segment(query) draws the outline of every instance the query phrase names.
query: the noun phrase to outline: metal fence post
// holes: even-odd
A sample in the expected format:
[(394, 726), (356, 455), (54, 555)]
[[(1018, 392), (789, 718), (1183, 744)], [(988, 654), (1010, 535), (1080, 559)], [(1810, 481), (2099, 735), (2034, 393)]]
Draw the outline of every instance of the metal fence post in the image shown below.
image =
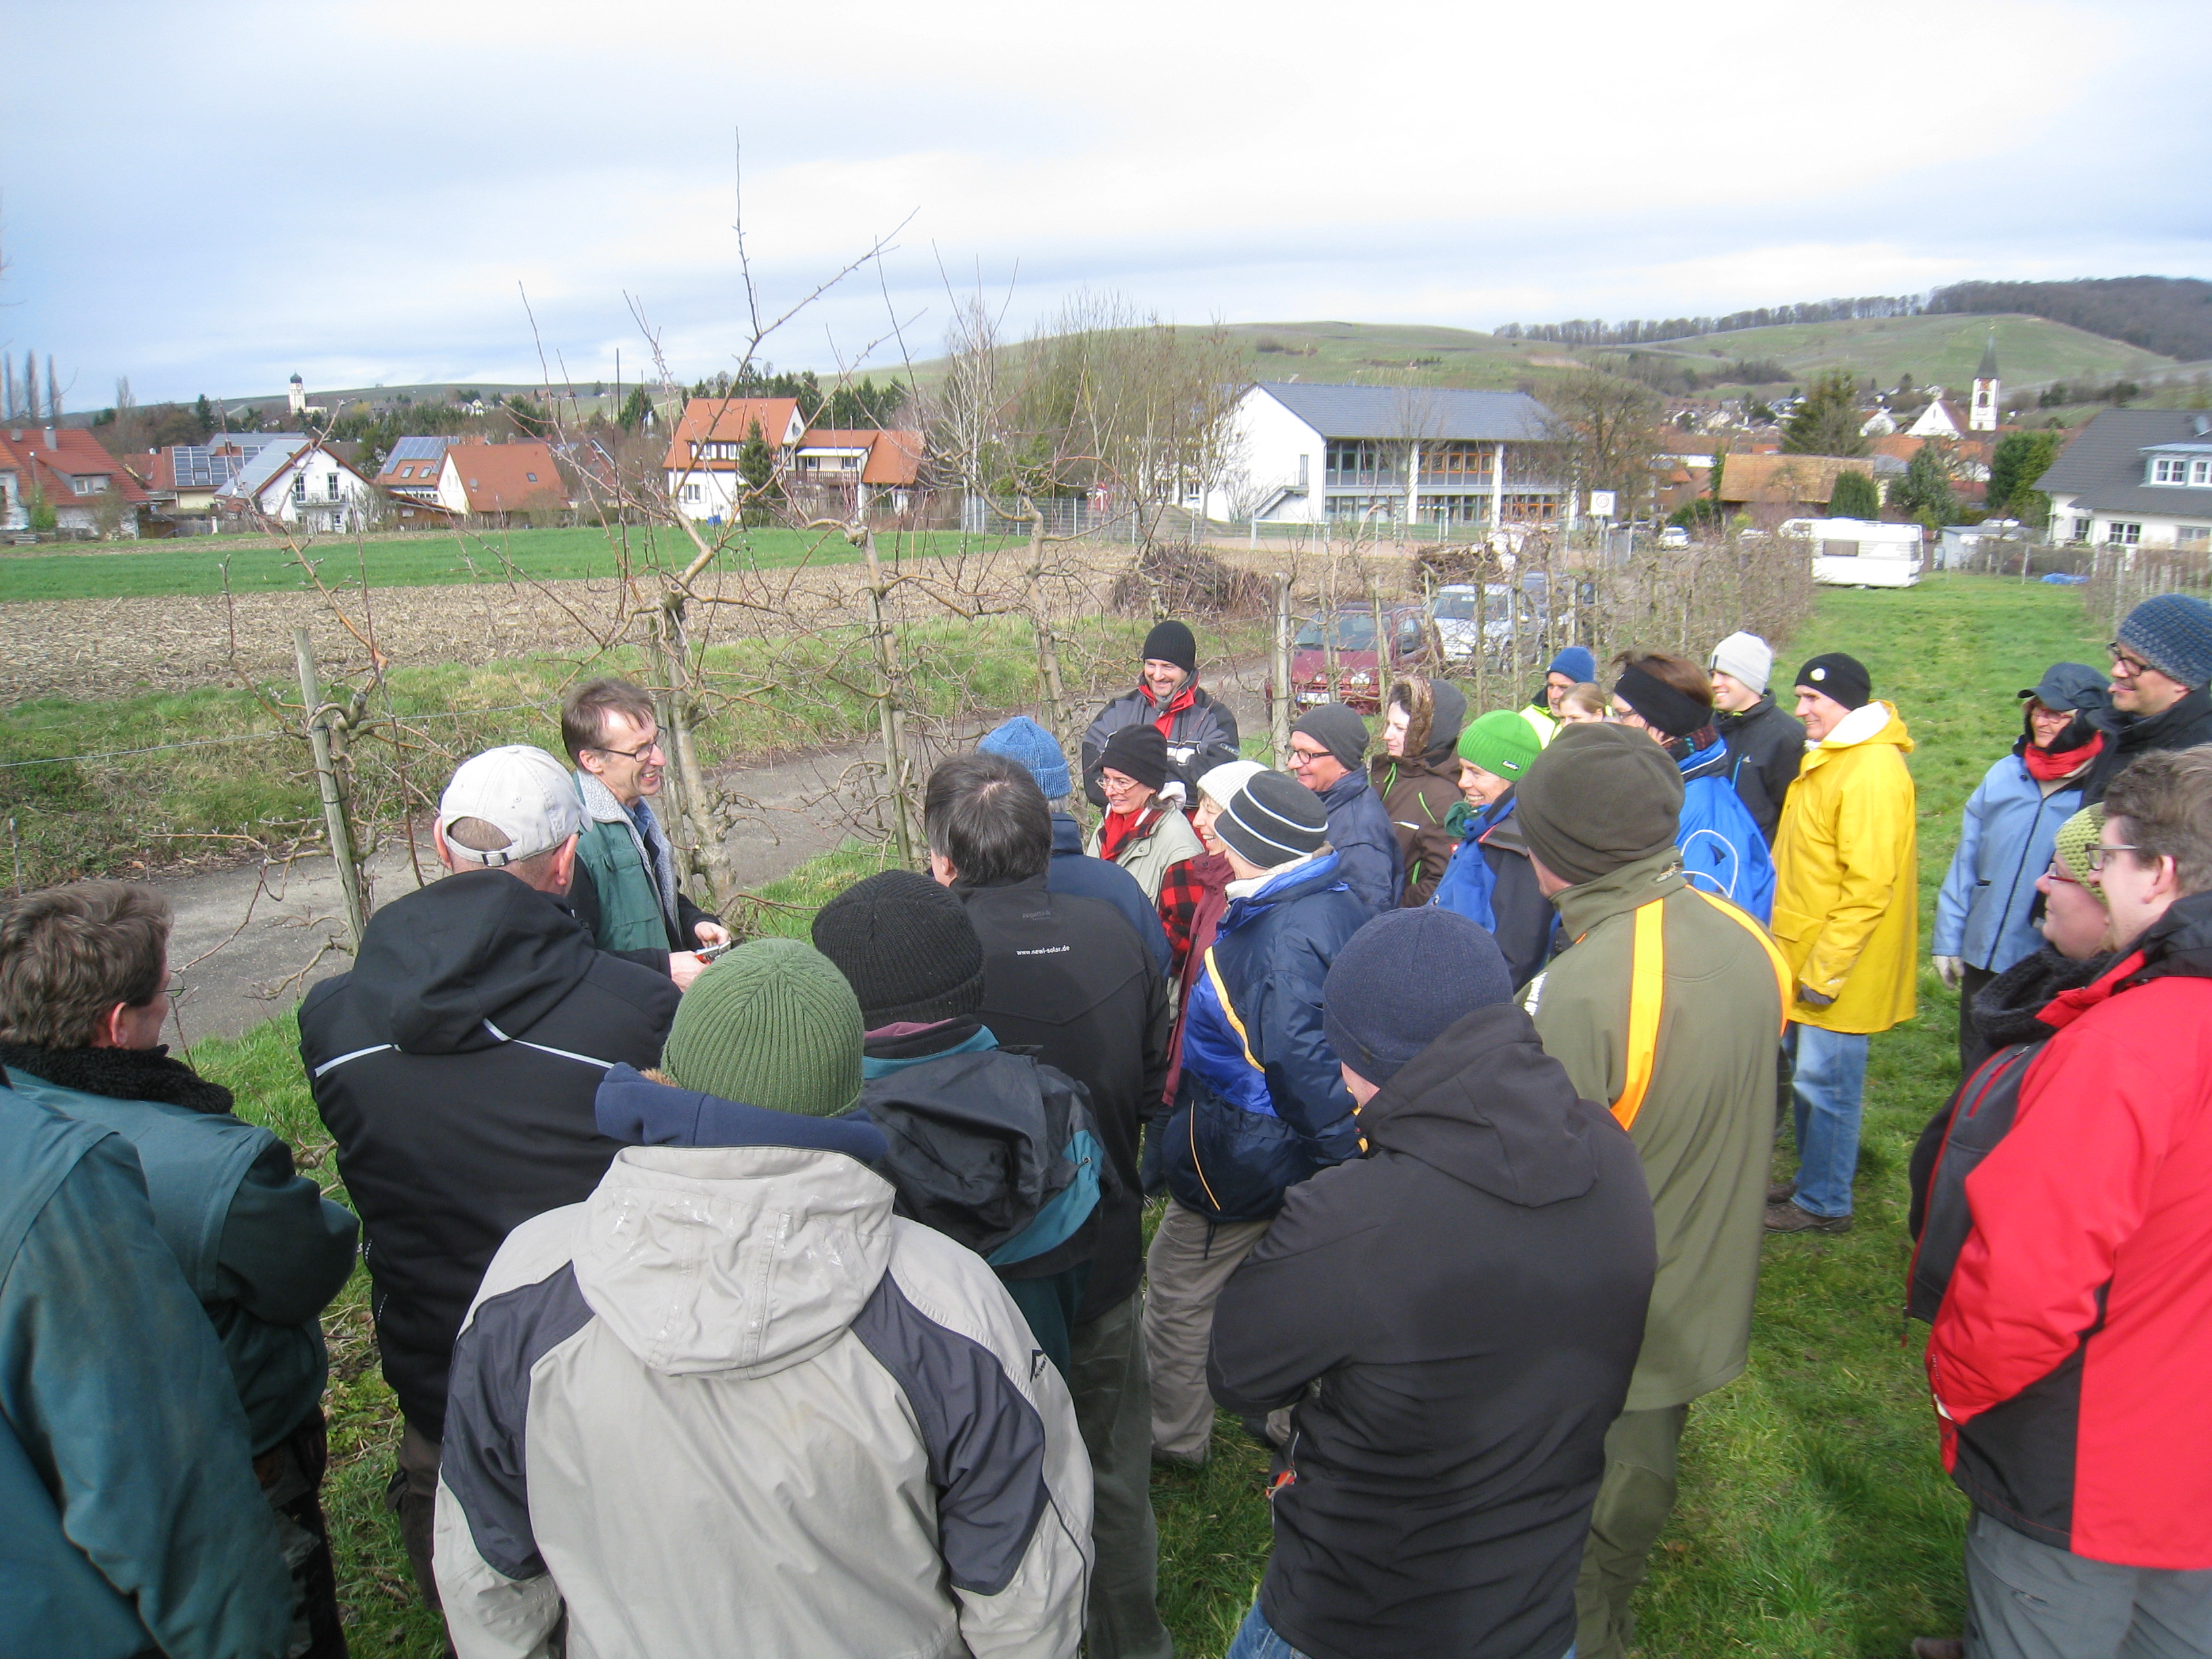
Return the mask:
[(1272, 676), (1273, 695), (1271, 700), (1271, 732), (1273, 764), (1277, 770), (1287, 768), (1294, 695), (1291, 677), (1291, 577), (1279, 571), (1273, 575), (1274, 601)]

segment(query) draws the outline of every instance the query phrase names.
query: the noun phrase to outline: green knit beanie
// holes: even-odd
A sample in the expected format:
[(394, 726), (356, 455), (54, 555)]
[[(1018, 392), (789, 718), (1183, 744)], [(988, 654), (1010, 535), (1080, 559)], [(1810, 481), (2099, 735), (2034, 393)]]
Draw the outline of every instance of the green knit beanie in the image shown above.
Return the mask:
[(2099, 842), (2106, 812), (2101, 803), (2084, 808), (2069, 817), (2056, 832), (2055, 855), (2076, 882), (2103, 902), (2104, 895), (2087, 861), (2089, 849)]
[(704, 971), (681, 999), (663, 1054), (661, 1070), (678, 1085), (730, 1101), (801, 1115), (828, 1118), (853, 1107), (862, 1088), (862, 1018), (857, 999), (844, 975), (822, 954), (794, 939), (767, 938), (745, 943)]
[(1532, 726), (1517, 713), (1495, 710), (1480, 717), (1462, 732), (1456, 748), (1460, 758), (1510, 782), (1517, 782), (1542, 747)]

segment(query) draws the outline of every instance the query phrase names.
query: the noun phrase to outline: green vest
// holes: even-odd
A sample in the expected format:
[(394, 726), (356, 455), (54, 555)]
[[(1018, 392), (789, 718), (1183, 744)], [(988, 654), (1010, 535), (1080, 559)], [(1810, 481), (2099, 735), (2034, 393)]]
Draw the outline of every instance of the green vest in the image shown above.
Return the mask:
[(321, 1397), (326, 1372), (325, 1350), (319, 1322), (296, 1327), (271, 1325), (223, 1296), (217, 1255), (234, 1197), (251, 1166), (274, 1138), (270, 1132), (229, 1115), (210, 1114), (166, 1103), (119, 1100), (62, 1087), (9, 1067), (6, 1080), (21, 1095), (74, 1120), (120, 1134), (136, 1149), (158, 1231), (210, 1319), (238, 1389), (257, 1455), (295, 1429)]
[(592, 876), (599, 900), (601, 914), (594, 943), (604, 951), (669, 949), (669, 931), (655, 881), (646, 869), (630, 827), (623, 822), (593, 822), (580, 835), (576, 855)]

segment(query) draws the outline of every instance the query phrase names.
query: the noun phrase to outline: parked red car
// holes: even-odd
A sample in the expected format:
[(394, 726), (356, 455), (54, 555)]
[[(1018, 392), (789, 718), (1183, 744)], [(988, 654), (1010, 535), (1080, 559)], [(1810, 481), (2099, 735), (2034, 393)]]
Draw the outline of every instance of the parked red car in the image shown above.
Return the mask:
[[(1378, 682), (1375, 611), (1371, 606), (1346, 606), (1330, 617), (1311, 617), (1296, 635), (1292, 646), (1291, 679), (1296, 706), (1302, 708), (1337, 701), (1367, 714), (1379, 712), (1381, 688)], [(1419, 670), (1428, 662), (1431, 643), (1423, 611), (1419, 605), (1395, 605), (1383, 608), (1381, 620), (1389, 637), (1392, 674)], [(1335, 684), (1330, 682), (1325, 624), (1334, 631)]]

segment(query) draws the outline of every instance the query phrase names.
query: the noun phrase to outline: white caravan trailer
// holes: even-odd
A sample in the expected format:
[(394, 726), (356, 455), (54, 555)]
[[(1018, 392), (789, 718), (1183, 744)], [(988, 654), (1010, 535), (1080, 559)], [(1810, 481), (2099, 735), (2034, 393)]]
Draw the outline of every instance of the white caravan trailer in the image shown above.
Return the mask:
[(1923, 532), (1918, 525), (1884, 523), (1851, 519), (1791, 519), (1781, 524), (1781, 534), (1811, 542), (1814, 579), (1820, 584), (1861, 587), (1905, 587), (1915, 585), (1923, 567)]

